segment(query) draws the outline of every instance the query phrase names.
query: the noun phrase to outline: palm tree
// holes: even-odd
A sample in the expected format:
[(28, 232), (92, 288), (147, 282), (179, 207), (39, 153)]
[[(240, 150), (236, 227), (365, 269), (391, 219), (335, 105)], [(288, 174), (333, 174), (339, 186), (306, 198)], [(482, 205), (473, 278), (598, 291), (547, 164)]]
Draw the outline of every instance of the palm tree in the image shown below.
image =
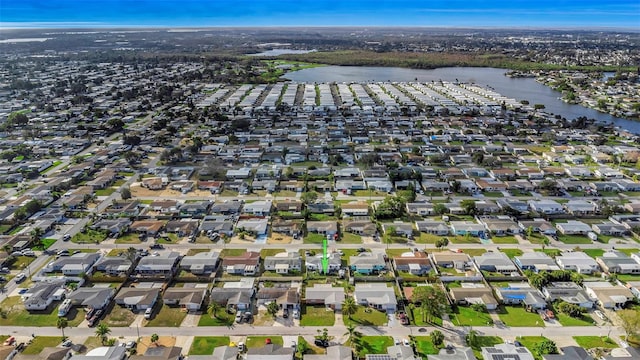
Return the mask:
[(42, 243), (42, 236), (44, 235), (44, 231), (39, 227), (37, 227), (30, 231), (31, 239), (35, 245), (33, 246), (36, 247), (41, 247)]
[(101, 323), (96, 327), (95, 334), (96, 337), (100, 337), (101, 339), (102, 344), (104, 345), (107, 337), (110, 333), (111, 331), (109, 327), (105, 324)]
[(348, 336), (347, 342), (349, 342), (352, 346), (359, 341), (359, 340), (362, 335), (361, 333), (357, 331), (355, 326), (351, 324), (347, 326), (347, 331), (344, 335)]
[(219, 304), (214, 301), (210, 303), (207, 308), (207, 312), (213, 317), (216, 317), (217, 319), (217, 311), (221, 308), (220, 304)]
[(347, 315), (349, 319), (351, 319), (351, 315), (355, 314), (357, 310), (357, 305), (353, 297), (346, 297), (342, 305), (342, 315), (346, 314)]
[(68, 322), (66, 318), (64, 317), (59, 317), (57, 320), (56, 327), (61, 330), (63, 339), (65, 338), (64, 329), (64, 328), (68, 327)]
[(151, 342), (155, 344), (157, 347), (158, 343), (157, 345), (159, 339), (159, 335), (155, 333), (153, 333), (150, 338)]

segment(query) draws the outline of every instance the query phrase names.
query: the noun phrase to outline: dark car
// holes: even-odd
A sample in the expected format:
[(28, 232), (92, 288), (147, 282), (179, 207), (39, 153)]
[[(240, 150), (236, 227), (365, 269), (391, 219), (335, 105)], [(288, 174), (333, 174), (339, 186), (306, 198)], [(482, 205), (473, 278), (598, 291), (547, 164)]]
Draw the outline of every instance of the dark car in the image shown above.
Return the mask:
[(327, 340), (319, 339), (315, 339), (314, 344), (317, 346), (327, 348), (325, 347), (329, 347), (329, 342)]
[(164, 246), (161, 244), (156, 244), (158, 243), (152, 245), (151, 244), (150, 249), (164, 249)]
[(283, 308), (283, 318), (288, 318), (289, 316), (289, 311), (286, 307), (284, 310)]
[(366, 249), (361, 247), (362, 248), (358, 248), (357, 251), (357, 252), (362, 253), (362, 252), (366, 252)]

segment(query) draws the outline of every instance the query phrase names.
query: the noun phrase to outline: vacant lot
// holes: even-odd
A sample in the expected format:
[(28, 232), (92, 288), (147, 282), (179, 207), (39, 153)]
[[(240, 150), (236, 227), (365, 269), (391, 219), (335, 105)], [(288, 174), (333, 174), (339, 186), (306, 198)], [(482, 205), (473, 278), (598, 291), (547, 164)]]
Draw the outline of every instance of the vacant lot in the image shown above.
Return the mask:
[(373, 309), (359, 305), (358, 304), (356, 314), (351, 315), (351, 319), (347, 316), (343, 316), (343, 318), (345, 325), (364, 326), (381, 326), (387, 324), (387, 314), (383, 312)]
[(469, 307), (458, 306), (450, 316), (452, 323), (459, 326), (487, 326), (493, 324), (493, 321), (488, 313), (480, 312), (476, 311)]
[(303, 306), (301, 312), (301, 317), (300, 326), (333, 326), (335, 322), (335, 317), (333, 311), (323, 306)]
[(171, 307), (164, 304), (161, 309), (151, 320), (147, 322), (145, 326), (150, 327), (179, 327), (185, 318), (187, 313), (179, 307)]
[(23, 350), (22, 354), (27, 355), (35, 355), (39, 354), (44, 348), (49, 347), (54, 347), (58, 345), (62, 342), (60, 337), (52, 337), (36, 336), (30, 344)]
[(230, 343), (230, 339), (226, 336), (204, 337), (196, 336), (193, 340), (191, 347), (188, 354), (191, 355), (211, 355), (215, 347), (222, 346), (228, 346)]
[(586, 349), (597, 348), (615, 348), (619, 346), (610, 338), (603, 336), (604, 337), (596, 336), (573, 336), (579, 346)]
[(543, 327), (545, 326), (544, 322), (540, 316), (536, 313), (528, 312), (524, 308), (520, 307), (508, 306), (504, 306), (499, 308), (499, 316), (501, 320), (508, 326), (515, 327), (535, 327), (533, 326)]
[(135, 320), (136, 316), (132, 311), (123, 307), (115, 305), (107, 314), (102, 322), (111, 327), (127, 327)]

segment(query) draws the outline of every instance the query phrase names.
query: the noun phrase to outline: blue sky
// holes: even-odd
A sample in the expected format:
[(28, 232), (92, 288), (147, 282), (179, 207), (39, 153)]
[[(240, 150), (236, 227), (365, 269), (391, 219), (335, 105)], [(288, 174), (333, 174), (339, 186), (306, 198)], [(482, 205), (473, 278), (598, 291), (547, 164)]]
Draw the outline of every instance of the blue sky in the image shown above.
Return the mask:
[(0, 0), (0, 25), (45, 27), (52, 26), (179, 26), (183, 27), (210, 26), (435, 26), (468, 27), (617, 27), (640, 29), (640, 0), (585, 0), (581, 1), (549, 0), (513, 0), (491, 1), (468, 0), (294, 0)]

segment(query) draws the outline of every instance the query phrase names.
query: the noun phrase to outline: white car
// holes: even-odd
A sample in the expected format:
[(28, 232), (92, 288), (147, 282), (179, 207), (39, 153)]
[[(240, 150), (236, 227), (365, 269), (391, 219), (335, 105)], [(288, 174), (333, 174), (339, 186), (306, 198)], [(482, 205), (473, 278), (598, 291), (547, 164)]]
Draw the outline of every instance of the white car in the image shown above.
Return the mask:
[(153, 313), (153, 308), (149, 307), (151, 308), (147, 308), (144, 313), (144, 318), (148, 320), (149, 319), (152, 317)]
[(19, 283), (25, 280), (26, 279), (26, 275), (24, 273), (20, 273), (14, 278), (16, 283)]
[(599, 310), (596, 310), (595, 309), (594, 314), (600, 318), (600, 319), (605, 320), (605, 317), (603, 313)]

